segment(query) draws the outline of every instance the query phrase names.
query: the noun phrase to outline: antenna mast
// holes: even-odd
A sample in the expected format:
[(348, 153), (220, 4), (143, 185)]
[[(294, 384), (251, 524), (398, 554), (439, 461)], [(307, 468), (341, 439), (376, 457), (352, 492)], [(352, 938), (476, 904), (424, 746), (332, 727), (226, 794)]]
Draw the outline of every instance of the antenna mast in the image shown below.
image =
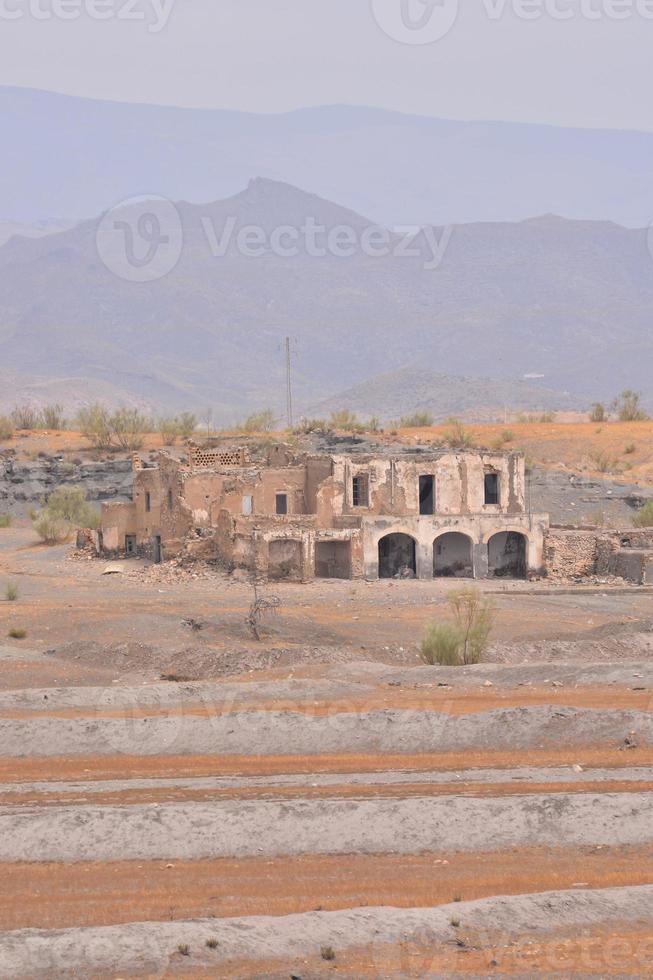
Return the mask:
[(292, 384), (291, 369), (291, 353), (290, 338), (286, 336), (285, 340), (286, 362), (286, 390), (287, 412), (287, 420), (288, 428), (292, 430), (293, 424)]

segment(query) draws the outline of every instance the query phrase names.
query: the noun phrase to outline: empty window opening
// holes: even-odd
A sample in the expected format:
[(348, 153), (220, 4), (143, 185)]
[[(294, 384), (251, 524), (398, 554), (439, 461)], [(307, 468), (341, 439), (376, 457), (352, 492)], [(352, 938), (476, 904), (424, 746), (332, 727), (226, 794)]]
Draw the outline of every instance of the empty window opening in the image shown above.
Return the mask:
[(242, 499), (242, 514), (246, 516), (252, 515), (253, 511), (253, 496), (249, 495), (244, 495)]
[(167, 496), (168, 504), (168, 509), (171, 510), (173, 509), (173, 493), (171, 489), (169, 489), (168, 492)]
[(378, 548), (379, 564), (379, 578), (416, 578), (416, 544), (414, 539), (408, 535), (400, 533), (386, 535), (379, 542)]
[(136, 555), (137, 551), (137, 540), (136, 535), (126, 535), (125, 540), (125, 552), (127, 556), (132, 556)]
[(470, 578), (474, 577), (472, 542), (467, 535), (457, 532), (449, 532), (442, 535), (435, 540), (433, 547), (433, 572), (435, 577), (465, 577)]
[(161, 563), (163, 555), (162, 548), (162, 543), (161, 536), (157, 535), (152, 538), (152, 558), (153, 562), (157, 563)]
[(287, 494), (283, 493), (276, 493), (276, 515), (284, 515), (288, 514), (288, 498)]
[(347, 579), (351, 578), (351, 549), (349, 541), (339, 542), (317, 542), (315, 552), (315, 568), (317, 577), (324, 578)]
[(369, 483), (367, 475), (362, 474), (353, 477), (352, 484), (352, 501), (354, 507), (367, 507), (369, 504)]
[(495, 472), (485, 472), (485, 505), (497, 505), (499, 502), (499, 475)]
[(435, 478), (431, 475), (419, 476), (419, 511), (421, 516), (429, 516), (434, 514), (435, 510)]
[(145, 508), (146, 512), (150, 512), (151, 510), (151, 496), (150, 492), (146, 492), (145, 495)]

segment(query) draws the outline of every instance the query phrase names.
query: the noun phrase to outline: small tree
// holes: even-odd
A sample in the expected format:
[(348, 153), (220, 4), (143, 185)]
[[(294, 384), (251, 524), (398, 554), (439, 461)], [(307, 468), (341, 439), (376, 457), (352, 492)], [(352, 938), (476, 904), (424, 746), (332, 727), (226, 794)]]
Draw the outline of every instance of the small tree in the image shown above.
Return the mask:
[(97, 402), (79, 410), (77, 417), (77, 424), (82, 435), (89, 440), (96, 449), (107, 450), (113, 448), (113, 436), (110, 411), (101, 403)]
[(400, 426), (404, 428), (410, 428), (429, 427), (434, 424), (434, 419), (432, 414), (427, 411), (416, 411), (416, 412), (401, 417), (400, 422)]
[(649, 418), (641, 406), (641, 394), (630, 389), (626, 389), (614, 400), (613, 407), (620, 421), (626, 422), (643, 421)]
[(177, 417), (163, 417), (158, 420), (158, 429), (161, 435), (164, 446), (173, 446), (181, 434), (181, 426)]
[(110, 427), (120, 448), (127, 451), (133, 451), (141, 448), (143, 444), (143, 435), (148, 429), (150, 424), (148, 418), (135, 409), (123, 408), (115, 412), (110, 419)]
[(99, 524), (99, 517), (97, 513), (90, 505), (83, 490), (78, 487), (70, 487), (62, 486), (53, 492), (42, 509), (35, 514), (33, 521), (33, 528), (46, 544), (61, 543), (69, 539), (74, 529), (81, 528), (97, 528)]
[(190, 438), (193, 434), (197, 426), (197, 419), (195, 414), (188, 412), (183, 412), (178, 417), (178, 421), (180, 433), (183, 438)]
[(275, 413), (270, 409), (265, 409), (249, 416), (239, 428), (246, 433), (269, 432), (274, 429), (276, 418)]
[(333, 429), (338, 429), (346, 431), (352, 431), (361, 430), (362, 427), (355, 412), (346, 409), (342, 409), (332, 413), (329, 422), (329, 426)]
[(590, 412), (590, 421), (596, 423), (601, 423), (606, 421), (607, 415), (604, 404), (596, 401), (592, 406)]

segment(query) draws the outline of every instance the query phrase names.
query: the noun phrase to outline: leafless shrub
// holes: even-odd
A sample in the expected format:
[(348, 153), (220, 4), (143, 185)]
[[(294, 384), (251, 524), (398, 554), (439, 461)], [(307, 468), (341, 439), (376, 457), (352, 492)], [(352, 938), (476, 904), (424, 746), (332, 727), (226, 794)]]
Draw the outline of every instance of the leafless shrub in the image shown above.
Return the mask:
[(464, 425), (459, 419), (451, 418), (446, 421), (449, 427), (444, 434), (444, 442), (449, 448), (456, 449), (461, 449), (470, 448), (473, 444), (473, 440), (470, 434)]
[(613, 408), (616, 413), (619, 420), (625, 422), (643, 421), (647, 420), (648, 416), (641, 406), (641, 394), (630, 389), (626, 389), (616, 398), (613, 404)]
[(13, 420), (5, 416), (0, 416), (0, 441), (8, 441), (13, 437), (15, 428)]
[(41, 418), (37, 408), (27, 404), (26, 405), (16, 406), (12, 411), (11, 415), (15, 428), (19, 430), (27, 430), (39, 428), (41, 422)]
[(58, 403), (45, 405), (41, 410), (41, 420), (44, 428), (55, 430), (64, 430), (67, 426), (67, 421), (64, 415), (64, 410), (62, 405)]
[(258, 593), (258, 587), (254, 584), (254, 596), (247, 615), (246, 623), (253, 636), (257, 641), (261, 640), (260, 630), (263, 618), (268, 614), (275, 614), (282, 605), (282, 601), (279, 597), (274, 595), (268, 596), (263, 596)]

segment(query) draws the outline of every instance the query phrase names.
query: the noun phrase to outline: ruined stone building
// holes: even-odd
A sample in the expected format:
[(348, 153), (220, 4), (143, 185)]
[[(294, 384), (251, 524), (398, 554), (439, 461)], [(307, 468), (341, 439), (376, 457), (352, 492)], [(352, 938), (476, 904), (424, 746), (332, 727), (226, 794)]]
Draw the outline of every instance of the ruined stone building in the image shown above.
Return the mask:
[(102, 518), (102, 551), (109, 555), (141, 554), (158, 561), (185, 553), (219, 561), (231, 569), (241, 568), (272, 579), (355, 578), (525, 576), (542, 570), (547, 516), (528, 512), (524, 457), (520, 453), (446, 450), (395, 455), (295, 455), (285, 446), (272, 447), (265, 462), (251, 462), (244, 449), (225, 451), (192, 448), (185, 463), (160, 452), (156, 464), (145, 465), (135, 456), (133, 502), (104, 504)]

